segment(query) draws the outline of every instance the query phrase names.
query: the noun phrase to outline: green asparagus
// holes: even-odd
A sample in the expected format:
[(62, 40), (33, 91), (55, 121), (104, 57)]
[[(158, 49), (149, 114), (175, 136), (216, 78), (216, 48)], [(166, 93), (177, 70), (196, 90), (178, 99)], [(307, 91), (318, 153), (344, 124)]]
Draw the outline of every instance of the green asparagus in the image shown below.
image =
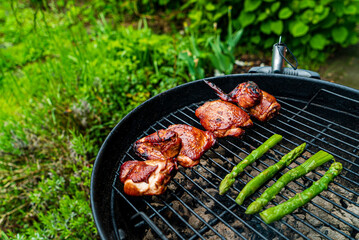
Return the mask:
[(244, 168), (246, 167), (265, 154), (268, 150), (274, 146), (279, 142), (282, 140), (282, 136), (277, 134), (274, 134), (260, 146), (256, 149), (254, 150), (244, 159), (237, 165), (235, 166), (229, 174), (227, 174), (220, 184), (219, 189), (219, 194), (222, 195), (229, 190), (229, 189), (233, 184), (235, 180), (239, 173), (243, 172)]
[(292, 169), (279, 178), (271, 187), (267, 188), (265, 192), (262, 195), (249, 205), (245, 213), (248, 214), (253, 214), (258, 212), (271, 200), (275, 198), (275, 197), (289, 182), (297, 179), (332, 159), (334, 157), (328, 153), (321, 150), (315, 154), (302, 164)]
[(252, 194), (261, 186), (268, 180), (274, 176), (277, 172), (285, 166), (287, 166), (295, 159), (299, 156), (301, 155), (305, 148), (306, 144), (307, 143), (304, 143), (297, 147), (281, 158), (281, 160), (275, 164), (269, 167), (257, 176), (247, 183), (243, 189), (241, 191), (235, 200), (237, 204), (241, 205), (245, 199), (247, 197)]
[(264, 211), (260, 213), (260, 217), (268, 224), (280, 219), (286, 215), (291, 213), (298, 208), (304, 205), (324, 190), (328, 188), (329, 183), (338, 175), (339, 175), (342, 169), (342, 164), (338, 162), (334, 162), (330, 167), (328, 171), (326, 172), (322, 178), (312, 184), (313, 185), (302, 192), (297, 194), (292, 198), (274, 207), (269, 208)]

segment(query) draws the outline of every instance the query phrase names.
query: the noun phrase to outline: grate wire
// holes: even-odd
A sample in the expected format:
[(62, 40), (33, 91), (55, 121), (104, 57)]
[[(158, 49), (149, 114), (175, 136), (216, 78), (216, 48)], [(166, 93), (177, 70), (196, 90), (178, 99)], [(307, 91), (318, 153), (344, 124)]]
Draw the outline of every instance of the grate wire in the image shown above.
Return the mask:
[[(241, 140), (229, 138), (219, 139), (216, 146), (204, 154), (200, 164), (191, 169), (180, 168), (176, 176), (171, 182), (172, 187), (167, 190), (166, 196), (140, 198), (140, 205), (122, 192), (123, 185), (119, 182), (119, 167), (116, 173), (113, 183), (113, 193), (123, 199), (137, 213), (143, 210), (153, 222), (158, 223), (164, 234), (171, 232), (179, 239), (206, 239), (211, 236), (223, 239), (230, 237), (234, 239), (290, 239), (294, 236), (309, 240), (308, 231), (314, 232), (324, 239), (333, 239), (323, 228), (330, 228), (342, 237), (353, 240), (359, 232), (359, 228), (355, 223), (359, 222), (358, 212), (354, 212), (353, 208), (359, 208), (359, 185), (357, 180), (359, 169), (358, 154), (359, 146), (359, 134), (358, 129), (353, 129), (313, 113), (311, 108), (322, 108), (334, 114), (345, 114), (342, 110), (330, 109), (315, 103), (317, 94), (306, 103), (296, 99), (276, 97), (282, 106), (281, 114), (269, 122), (264, 124), (256, 122), (254, 127), (246, 131), (245, 137)], [(339, 202), (322, 193), (317, 197), (332, 206), (331, 210), (313, 201), (273, 224), (268, 225), (257, 215), (250, 216), (244, 214), (247, 204), (239, 206), (235, 202), (235, 197), (245, 184), (270, 165), (268, 161), (277, 162), (287, 152), (303, 142), (308, 142), (306, 152), (311, 155), (320, 149), (324, 150), (333, 155), (336, 160), (343, 163), (343, 172), (331, 184), (326, 192), (338, 198)], [(243, 172), (237, 180), (229, 193), (222, 196), (212, 190), (218, 188), (219, 183), (235, 164), (242, 159), (274, 133), (284, 135), (284, 140)], [(165, 128), (172, 124), (187, 124), (203, 129), (193, 112), (204, 102), (192, 104), (171, 113), (156, 122), (138, 138), (148, 135), (157, 130)], [(292, 186), (287, 186), (271, 201), (271, 205), (279, 205), (281, 199), (285, 200), (308, 187), (328, 169), (328, 164), (313, 171), (311, 176), (307, 175), (293, 182)], [(173, 206), (173, 201), (177, 201), (184, 209), (197, 219), (198, 225), (191, 225), (189, 218)], [(247, 203), (253, 201), (270, 186), (269, 181), (246, 200)], [(120, 162), (137, 159), (130, 146)], [(272, 181), (276, 181), (286, 171), (281, 170)], [(143, 220), (135, 225), (142, 228), (146, 224)], [(206, 211), (204, 215), (196, 211), (200, 207)], [(359, 120), (357, 116), (347, 113), (348, 117)], [(311, 212), (308, 206), (313, 206), (317, 211)], [(308, 220), (308, 216), (316, 220), (316, 224)], [(160, 206), (153, 205), (153, 202), (161, 203)], [(301, 155), (305, 161), (309, 157)], [(291, 164), (286, 170), (293, 169)], [(350, 216), (358, 221), (349, 220)], [(294, 163), (300, 165), (297, 159)], [(354, 206), (349, 210), (348, 205)], [(331, 220), (336, 219), (335, 225)], [(113, 216), (114, 226), (116, 221)], [(336, 212), (330, 211), (335, 208)]]

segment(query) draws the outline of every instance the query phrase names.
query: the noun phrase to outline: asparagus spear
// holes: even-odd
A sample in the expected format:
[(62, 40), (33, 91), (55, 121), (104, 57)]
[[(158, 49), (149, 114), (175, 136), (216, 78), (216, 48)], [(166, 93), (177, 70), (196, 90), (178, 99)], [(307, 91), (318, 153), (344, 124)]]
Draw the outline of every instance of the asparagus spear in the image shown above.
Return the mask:
[(295, 159), (299, 156), (301, 155), (305, 148), (306, 144), (307, 143), (304, 143), (297, 147), (281, 158), (281, 160), (275, 164), (269, 167), (257, 176), (247, 183), (243, 189), (241, 191), (235, 200), (237, 204), (241, 205), (245, 199), (247, 197), (252, 194), (261, 186), (268, 180), (274, 176), (277, 172), (285, 166), (287, 166)]
[(330, 167), (328, 171), (326, 172), (322, 178), (312, 184), (313, 185), (300, 193), (298, 193), (292, 198), (274, 207), (269, 208), (264, 211), (260, 213), (260, 217), (268, 224), (280, 219), (286, 215), (291, 213), (298, 208), (304, 205), (324, 190), (328, 188), (329, 183), (338, 175), (339, 175), (342, 169), (342, 164), (338, 162), (334, 162)]
[(256, 149), (254, 150), (244, 159), (237, 165), (235, 166), (229, 174), (227, 174), (220, 184), (219, 189), (219, 194), (222, 195), (229, 190), (229, 189), (233, 184), (235, 180), (239, 173), (243, 172), (244, 168), (254, 162), (254, 161), (258, 159), (271, 148), (276, 145), (276, 144), (282, 140), (282, 136), (277, 134), (275, 134), (268, 139), (260, 146)]
[(248, 214), (253, 214), (258, 212), (271, 200), (281, 191), (281, 189), (285, 187), (289, 182), (297, 179), (332, 159), (334, 157), (328, 153), (321, 150), (315, 154), (302, 164), (292, 169), (279, 178), (271, 187), (267, 188), (265, 192), (262, 195), (249, 205), (245, 213)]

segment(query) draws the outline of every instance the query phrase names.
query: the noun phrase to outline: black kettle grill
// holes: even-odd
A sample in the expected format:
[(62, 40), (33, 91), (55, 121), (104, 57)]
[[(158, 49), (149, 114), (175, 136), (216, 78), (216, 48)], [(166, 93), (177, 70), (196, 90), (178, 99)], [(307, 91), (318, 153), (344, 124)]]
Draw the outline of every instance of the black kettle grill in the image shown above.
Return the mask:
[[(275, 96), (282, 107), (280, 114), (266, 123), (255, 122), (254, 127), (246, 131), (243, 139), (229, 138), (219, 139), (217, 145), (204, 154), (199, 165), (190, 169), (180, 168), (163, 196), (130, 197), (123, 193), (123, 186), (119, 180), (119, 168), (125, 161), (138, 159), (132, 149), (132, 144), (138, 139), (173, 124), (187, 124), (203, 129), (193, 112), (206, 101), (218, 98), (212, 89), (201, 80), (190, 82), (161, 93), (141, 104), (120, 121), (109, 134), (99, 152), (93, 168), (91, 183), (91, 200), (93, 215), (101, 239), (269, 239), (310, 239), (315, 236), (324, 239), (354, 239), (359, 238), (359, 91), (348, 87), (321, 80), (318, 73), (294, 68), (284, 68), (286, 45), (280, 42), (274, 45), (272, 67), (253, 67), (248, 74), (240, 74), (206, 78), (228, 93), (243, 81), (254, 81), (259, 87)], [(324, 150), (332, 154), (344, 167), (343, 171), (327, 189), (309, 203), (281, 220), (269, 225), (265, 224), (258, 215), (244, 215), (245, 208), (264, 191), (272, 182), (267, 183), (240, 206), (235, 203), (235, 197), (247, 182), (261, 171), (277, 161), (286, 153), (303, 142), (308, 144), (304, 159), (320, 150)], [(218, 186), (222, 179), (235, 165), (274, 133), (281, 134), (284, 138), (279, 145), (245, 170), (238, 178), (231, 191), (221, 197), (218, 193)], [(276, 205), (306, 188), (323, 175), (330, 163), (328, 163), (287, 186), (270, 204)], [(292, 166), (275, 175), (273, 182)]]

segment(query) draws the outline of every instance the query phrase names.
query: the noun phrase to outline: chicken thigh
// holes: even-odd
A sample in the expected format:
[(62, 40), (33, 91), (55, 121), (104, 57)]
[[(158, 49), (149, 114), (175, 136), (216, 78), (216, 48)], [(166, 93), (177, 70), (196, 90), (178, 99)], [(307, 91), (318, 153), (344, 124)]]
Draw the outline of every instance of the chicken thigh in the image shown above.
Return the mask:
[(160, 159), (165, 160), (168, 158), (172, 158), (178, 155), (181, 147), (181, 140), (178, 135), (175, 131), (163, 130), (159, 130), (154, 133), (140, 139), (135, 142), (133, 147), (136, 154), (140, 157), (146, 160), (156, 159)]
[(232, 136), (237, 137), (241, 136), (245, 132), (241, 127), (251, 127), (253, 124), (248, 114), (243, 110), (237, 106), (231, 103), (225, 101), (219, 100), (215, 100), (217, 101), (206, 102), (195, 111), (195, 115), (200, 119), (200, 122), (205, 129), (214, 133), (215, 136), (220, 138), (228, 136)]
[(211, 82), (205, 81), (207, 85), (208, 85), (213, 89), (214, 89), (219, 97), (224, 101), (226, 101), (236, 103), (241, 107), (245, 109), (252, 107), (257, 104), (258, 104), (262, 95), (262, 93), (257, 84), (251, 81), (245, 82), (244, 82), (240, 84), (228, 94), (224, 93), (221, 89)]
[(136, 161), (128, 161), (123, 163), (120, 169), (120, 180), (124, 185), (124, 192), (128, 195), (134, 196), (153, 195), (159, 195), (165, 192), (167, 185), (171, 178), (175, 175), (177, 168), (176, 163), (171, 159), (164, 160), (160, 159), (158, 160)]
[(195, 127), (183, 124), (175, 124), (177, 125), (172, 125), (167, 128), (167, 130), (174, 131), (177, 133), (182, 142), (182, 146), (179, 153), (177, 157), (177, 161), (181, 166), (186, 167), (192, 167), (198, 164), (202, 155), (210, 148), (215, 144), (215, 137), (213, 133), (207, 131), (203, 131)]
[(254, 117), (260, 121), (264, 122), (269, 120), (279, 113), (280, 108), (281, 110), (281, 105), (276, 101), (275, 97), (271, 95), (264, 91), (262, 91), (262, 97), (259, 103), (253, 107), (248, 109), (249, 114)]
[(233, 90), (228, 94), (224, 93), (220, 88), (211, 82), (205, 81), (205, 83), (213, 89), (214, 89), (218, 96), (224, 101), (235, 103), (249, 112), (250, 116), (255, 118), (263, 122), (269, 120), (279, 113), (281, 106), (277, 101), (275, 97), (264, 91), (259, 89), (258, 85), (252, 81), (244, 82), (240, 84)]

